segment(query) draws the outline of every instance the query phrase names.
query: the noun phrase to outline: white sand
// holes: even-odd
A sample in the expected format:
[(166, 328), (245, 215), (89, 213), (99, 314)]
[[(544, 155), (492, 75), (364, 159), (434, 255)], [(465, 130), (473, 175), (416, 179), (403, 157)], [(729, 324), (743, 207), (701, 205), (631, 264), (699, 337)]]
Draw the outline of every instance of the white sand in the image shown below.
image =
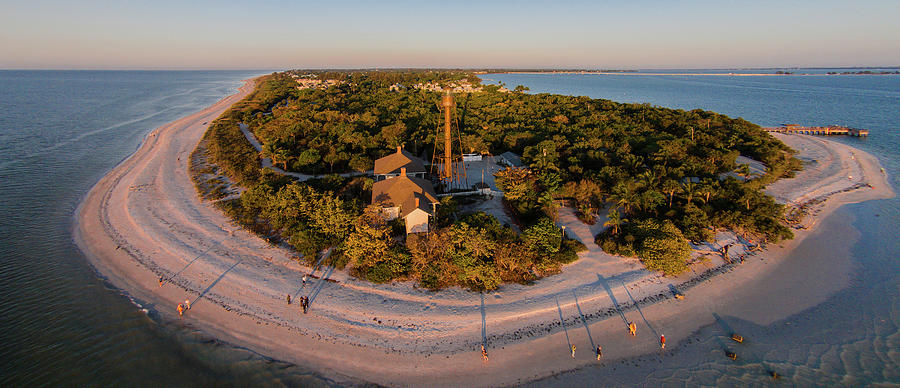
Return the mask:
[[(568, 209), (561, 212), (560, 223), (567, 225), (567, 234), (585, 241), (590, 250), (560, 274), (543, 279), (530, 286), (511, 285), (483, 295), (455, 289), (434, 293), (419, 290), (409, 283), (376, 286), (328, 268), (315, 273), (332, 281), (311, 279), (303, 286), (300, 276), (311, 269), (290, 260), (291, 254), (231, 225), (224, 215), (198, 198), (187, 171), (188, 157), (207, 128), (200, 123), (210, 121), (252, 89), (250, 81), (239, 92), (198, 113), (156, 129), (135, 154), (111, 171), (93, 188), (78, 210), (75, 240), (101, 274), (168, 320), (183, 320), (211, 336), (279, 359), (305, 365), (341, 382), (366, 381), (389, 385), (495, 385), (522, 382), (595, 363), (594, 344), (603, 345), (604, 361), (658, 351), (658, 334), (666, 334), (669, 351), (698, 327), (714, 322), (709, 311), (719, 311), (764, 324), (814, 305), (846, 285), (848, 266), (834, 265), (783, 278), (799, 271), (781, 271), (791, 260), (781, 260), (813, 230), (798, 230), (796, 239), (770, 249), (707, 280), (700, 274), (722, 260), (694, 264), (691, 273), (671, 280), (645, 271), (637, 260), (605, 255), (592, 241), (602, 221), (590, 228), (580, 223)], [(838, 143), (800, 135), (779, 137), (818, 162), (792, 180), (773, 184), (769, 192), (784, 201), (801, 201), (819, 196), (828, 196), (812, 218), (820, 219), (842, 204), (893, 196), (873, 156)], [(285, 304), (287, 293), (296, 300), (303, 294), (312, 298), (310, 314), (301, 314), (299, 303)], [(851, 183), (845, 176), (853, 174), (853, 183), (868, 182), (875, 187), (830, 195)], [(668, 287), (690, 281), (685, 300), (675, 301)], [(192, 308), (180, 319), (175, 312), (176, 304), (190, 298)], [(481, 361), (482, 331), (485, 335), (490, 361)], [(625, 320), (637, 323), (637, 337), (627, 334)], [(813, 287), (779, 288), (773, 285), (817, 284)], [(157, 285), (157, 276), (173, 277), (164, 287)], [(577, 345), (576, 359), (570, 358), (570, 344)], [(643, 301), (640, 309), (634, 308), (633, 300)], [(777, 306), (765, 300), (780, 297)], [(621, 313), (614, 306), (611, 295), (622, 309)], [(560, 315), (567, 325), (560, 327)]]

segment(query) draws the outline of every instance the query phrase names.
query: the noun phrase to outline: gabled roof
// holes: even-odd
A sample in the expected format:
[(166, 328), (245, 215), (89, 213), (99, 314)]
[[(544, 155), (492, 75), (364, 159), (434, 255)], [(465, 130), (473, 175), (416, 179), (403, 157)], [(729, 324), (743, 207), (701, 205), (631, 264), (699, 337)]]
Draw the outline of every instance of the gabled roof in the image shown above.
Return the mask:
[(406, 218), (411, 213), (417, 209), (421, 210), (430, 215), (433, 215), (433, 206), (427, 195), (420, 193), (414, 193), (404, 200), (401, 206), (400, 218)]
[(374, 166), (374, 174), (378, 175), (389, 174), (397, 174), (401, 168), (406, 168), (408, 173), (423, 173), (426, 171), (424, 167), (424, 162), (410, 152), (402, 150), (402, 147), (398, 146), (396, 152), (376, 160)]
[(404, 174), (399, 176), (376, 182), (373, 186), (372, 191), (372, 204), (380, 203), (387, 205), (399, 206), (410, 197), (414, 194), (421, 194), (424, 199), (419, 202), (439, 202), (430, 182), (424, 179), (409, 177)]

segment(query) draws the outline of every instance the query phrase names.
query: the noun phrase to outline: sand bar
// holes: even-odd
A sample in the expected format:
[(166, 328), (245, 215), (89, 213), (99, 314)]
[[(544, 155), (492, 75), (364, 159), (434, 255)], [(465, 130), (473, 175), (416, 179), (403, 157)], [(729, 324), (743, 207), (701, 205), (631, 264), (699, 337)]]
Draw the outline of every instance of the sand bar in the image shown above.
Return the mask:
[[(583, 240), (589, 248), (579, 261), (565, 267), (562, 274), (545, 278), (530, 286), (510, 285), (485, 295), (456, 289), (433, 293), (417, 289), (410, 282), (378, 286), (354, 279), (340, 270), (321, 269), (305, 285), (300, 278), (312, 270), (290, 259), (293, 253), (271, 245), (231, 224), (221, 212), (199, 199), (187, 172), (188, 157), (204, 134), (205, 124), (252, 91), (250, 80), (237, 93), (204, 110), (154, 130), (137, 152), (100, 179), (77, 210), (74, 239), (101, 275), (168, 321), (181, 321), (223, 341), (248, 348), (268, 356), (306, 366), (342, 383), (371, 382), (388, 385), (480, 386), (514, 384), (597, 363), (592, 348), (602, 344), (606, 361), (658, 351), (658, 333), (666, 334), (669, 350), (701, 326), (714, 322), (712, 311), (764, 324), (813, 306), (847, 285), (850, 263), (838, 263), (813, 270), (789, 270), (794, 263), (784, 258), (817, 228), (797, 229), (795, 239), (747, 258), (744, 265), (723, 266), (720, 258), (695, 264), (689, 273), (678, 278), (664, 278), (644, 270), (637, 260), (607, 255), (591, 242), (599, 226), (589, 227), (577, 221), (571, 211), (563, 209), (560, 218), (570, 236)], [(809, 227), (842, 204), (894, 196), (875, 157), (840, 143), (802, 135), (777, 135), (808, 161), (807, 169), (795, 178), (773, 184), (767, 191), (784, 203), (811, 203)], [(310, 314), (303, 314), (298, 303), (286, 304), (288, 293), (296, 300), (303, 294), (311, 299)], [(174, 307), (188, 298), (192, 306), (184, 317), (178, 317)], [(685, 289), (686, 300), (674, 300), (669, 285)], [(637, 337), (627, 335), (626, 321), (637, 323)], [(487, 343), (490, 361), (482, 362), (480, 344)], [(850, 232), (840, 244), (848, 250), (853, 238)], [(169, 280), (161, 288), (156, 281), (160, 275)], [(571, 344), (578, 346), (575, 359), (570, 356)], [(772, 299), (784, 300), (773, 307)], [(723, 240), (735, 238), (724, 232)]]

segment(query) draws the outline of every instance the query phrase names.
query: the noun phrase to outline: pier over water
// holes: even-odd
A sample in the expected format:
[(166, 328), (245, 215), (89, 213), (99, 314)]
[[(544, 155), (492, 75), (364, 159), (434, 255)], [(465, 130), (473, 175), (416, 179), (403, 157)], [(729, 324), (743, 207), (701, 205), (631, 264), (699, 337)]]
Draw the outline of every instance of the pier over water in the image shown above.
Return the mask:
[(784, 124), (779, 127), (764, 127), (763, 129), (769, 132), (805, 134), (810, 135), (845, 135), (859, 137), (864, 137), (869, 135), (869, 130), (863, 129), (853, 128), (835, 125), (827, 126), (815, 126), (811, 127), (807, 126), (802, 126), (795, 124)]

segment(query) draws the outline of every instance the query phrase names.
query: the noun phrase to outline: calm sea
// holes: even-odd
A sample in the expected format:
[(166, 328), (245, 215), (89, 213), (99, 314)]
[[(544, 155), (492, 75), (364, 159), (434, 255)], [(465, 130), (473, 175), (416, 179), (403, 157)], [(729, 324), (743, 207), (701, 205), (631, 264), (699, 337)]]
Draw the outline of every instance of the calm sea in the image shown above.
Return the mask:
[(154, 128), (207, 107), (223, 97), (236, 92), (242, 80), (266, 72), (254, 71), (0, 71), (0, 386), (250, 386), (319, 385), (322, 381), (296, 366), (273, 361), (247, 351), (209, 342), (189, 327), (159, 324), (153, 313), (145, 313), (125, 295), (98, 278), (72, 240), (73, 213), (83, 196), (105, 173), (138, 148), (145, 135)]
[[(190, 327), (163, 325), (127, 297), (98, 278), (71, 240), (72, 215), (82, 197), (105, 172), (133, 152), (150, 130), (205, 107), (236, 90), (242, 79), (265, 72), (0, 71), (0, 348), (0, 386), (114, 385), (293, 386), (325, 385), (329, 382), (302, 368), (207, 340)], [(589, 368), (542, 381), (535, 384), (756, 385), (769, 383), (758, 375), (758, 368), (776, 366), (787, 385), (862, 385), (883, 382), (900, 382), (900, 269), (896, 228), (900, 220), (900, 201), (892, 199), (847, 206), (837, 214), (853, 219), (853, 227), (864, 233), (850, 250), (857, 267), (851, 286), (820, 305), (766, 327), (737, 322), (738, 329), (754, 339), (752, 351), (755, 357), (739, 363), (725, 362), (715, 344), (721, 334), (713, 327), (702, 328), (680, 351), (693, 356), (648, 363), (633, 359), (617, 368)], [(686, 109), (710, 109), (758, 123), (840, 124), (872, 129), (870, 139), (839, 139), (879, 156), (897, 188), (900, 171), (900, 76), (835, 76), (783, 77), (528, 75), (486, 75), (513, 87), (521, 83), (533, 91), (572, 94)], [(785, 347), (798, 342), (802, 347)]]
[[(643, 357), (599, 367), (591, 367), (535, 382), (536, 386), (581, 385), (607, 386), (611, 385), (682, 386), (686, 385), (753, 386), (774, 384), (765, 374), (765, 370), (775, 370), (783, 376), (778, 385), (795, 386), (863, 386), (883, 383), (900, 384), (900, 233), (900, 198), (843, 206), (830, 220), (832, 225), (849, 222), (862, 236), (850, 249), (854, 269), (850, 286), (819, 305), (766, 326), (735, 320), (727, 323), (753, 341), (741, 347), (746, 356), (734, 362), (722, 356), (723, 329), (716, 325), (703, 328), (677, 350), (679, 357)], [(511, 89), (520, 84), (529, 87), (531, 93), (556, 93), (649, 104), (687, 110), (700, 108), (740, 117), (764, 126), (791, 123), (810, 125), (835, 124), (870, 129), (872, 135), (867, 139), (831, 137), (869, 152), (879, 158), (890, 176), (895, 191), (900, 185), (900, 76), (824, 75), (830, 69), (795, 69), (799, 73), (820, 73), (813, 76), (754, 76), (531, 74), (491, 74), (482, 76), (489, 83), (501, 82)], [(841, 236), (808, 237), (789, 259), (805, 262), (827, 262), (827, 258), (804, 256), (820, 250), (807, 248)], [(759, 72), (730, 70), (696, 70), (682, 73)]]

